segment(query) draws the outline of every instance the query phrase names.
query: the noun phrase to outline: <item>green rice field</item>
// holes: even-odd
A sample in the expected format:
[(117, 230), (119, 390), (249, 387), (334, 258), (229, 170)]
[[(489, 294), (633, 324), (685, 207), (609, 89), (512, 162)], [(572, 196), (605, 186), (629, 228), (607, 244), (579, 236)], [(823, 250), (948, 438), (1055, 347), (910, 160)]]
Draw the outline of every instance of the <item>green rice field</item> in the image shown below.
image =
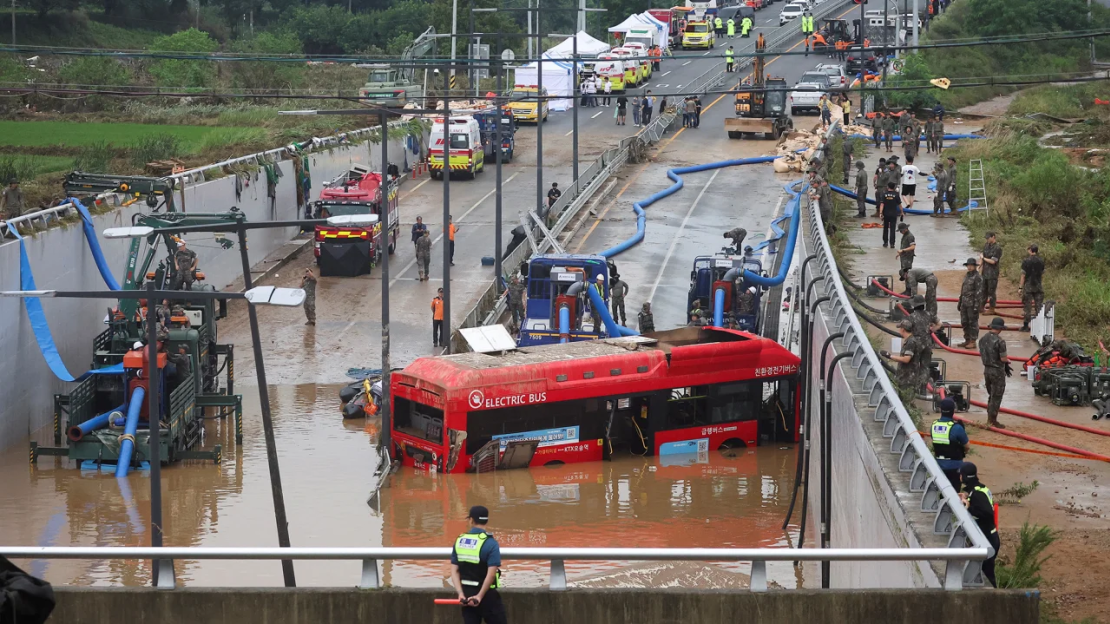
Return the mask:
[(123, 123), (46, 121), (0, 121), (0, 146), (13, 147), (78, 147), (104, 142), (117, 147), (127, 147), (135, 144), (146, 137), (168, 135), (175, 137), (185, 151), (195, 152), (211, 146), (262, 139), (267, 135), (263, 128), (241, 128)]

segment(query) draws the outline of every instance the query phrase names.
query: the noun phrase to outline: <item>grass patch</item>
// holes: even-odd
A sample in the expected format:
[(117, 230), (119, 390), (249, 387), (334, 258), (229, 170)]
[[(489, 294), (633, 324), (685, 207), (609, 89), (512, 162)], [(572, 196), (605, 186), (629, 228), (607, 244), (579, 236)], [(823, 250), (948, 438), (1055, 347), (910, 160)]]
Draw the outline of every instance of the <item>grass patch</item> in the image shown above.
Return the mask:
[(73, 166), (73, 159), (66, 157), (27, 155), (12, 154), (0, 157), (0, 179), (5, 184), (13, 178), (23, 181), (45, 174), (70, 170)]
[(210, 133), (205, 134), (197, 147), (197, 152), (206, 152), (223, 149), (233, 146), (239, 147), (244, 146), (254, 146), (263, 147), (269, 135), (265, 129), (248, 127), (222, 127), (213, 129)]
[(59, 121), (25, 122), (15, 121), (0, 121), (0, 144), (8, 146), (48, 146), (52, 145), (81, 146), (102, 143), (122, 147), (131, 147), (154, 136), (172, 136), (186, 151), (195, 151), (204, 142), (205, 136), (215, 131), (215, 127), (195, 126), (172, 126), (148, 124), (116, 123), (83, 123)]
[(1106, 95), (1110, 80), (1066, 86), (1048, 85), (1029, 89), (1018, 93), (1008, 109), (1010, 115), (1025, 115), (1035, 113), (1044, 113), (1063, 118), (1099, 117), (1104, 119), (1110, 116), (1106, 106), (1094, 105), (1095, 98)]
[(982, 158), (984, 165), (990, 213), (978, 212), (962, 217), (974, 248), (981, 247), (985, 231), (996, 230), (1003, 249), (1002, 274), (1016, 284), (1020, 278), (1020, 266), (1029, 244), (1036, 243), (1046, 264), (1044, 283), (1046, 299), (1056, 301), (1056, 323), (1070, 340), (1077, 342), (1091, 353), (1097, 352), (1098, 339), (1110, 340), (1110, 269), (1110, 172), (1103, 169), (1090, 171), (1071, 166), (1066, 153), (1040, 147), (1031, 137), (1011, 135), (993, 139), (965, 142), (951, 152), (964, 167), (969, 159)]

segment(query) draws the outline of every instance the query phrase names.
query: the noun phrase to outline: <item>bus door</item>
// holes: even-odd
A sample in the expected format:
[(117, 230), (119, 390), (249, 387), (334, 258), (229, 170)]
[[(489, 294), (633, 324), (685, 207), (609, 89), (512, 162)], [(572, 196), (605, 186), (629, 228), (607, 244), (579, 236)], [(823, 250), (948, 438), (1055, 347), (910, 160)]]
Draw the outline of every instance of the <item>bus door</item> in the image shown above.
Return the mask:
[(761, 412), (764, 384), (759, 380), (741, 380), (728, 383), (670, 389), (662, 415), (650, 421), (659, 428), (653, 430), (656, 454), (699, 453), (705, 451), (758, 445), (758, 419)]
[(652, 402), (662, 400), (662, 395), (641, 395), (637, 396), (609, 397), (605, 402), (604, 458), (608, 460), (615, 451), (624, 450), (637, 455), (649, 455), (652, 449), (649, 416), (652, 412)]

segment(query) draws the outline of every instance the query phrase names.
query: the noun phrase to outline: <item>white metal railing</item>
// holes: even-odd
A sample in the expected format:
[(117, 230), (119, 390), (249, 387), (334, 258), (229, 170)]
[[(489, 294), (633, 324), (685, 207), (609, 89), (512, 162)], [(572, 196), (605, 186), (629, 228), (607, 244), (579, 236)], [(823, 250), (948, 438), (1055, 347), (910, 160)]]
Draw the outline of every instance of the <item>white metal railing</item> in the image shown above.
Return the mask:
[[(810, 201), (808, 207), (812, 224), (811, 253), (816, 255), (814, 277), (823, 276), (824, 294), (828, 296), (826, 319), (831, 319), (829, 333), (844, 333), (835, 343), (853, 354), (841, 366), (847, 365), (856, 372), (856, 378), (861, 381), (868, 397), (868, 405), (874, 408), (873, 420), (883, 423), (883, 436), (890, 439), (889, 453), (898, 455), (898, 471), (909, 474), (909, 491), (900, 494), (919, 497), (919, 508), (924, 513), (933, 515), (933, 534), (948, 536), (948, 547), (956, 552), (991, 551), (991, 546), (937, 463), (889, 379), (854, 311), (844, 288), (816, 203)], [(948, 558), (943, 586), (947, 589), (959, 589), (965, 584), (981, 584), (981, 556), (962, 558)]]
[[(750, 591), (765, 592), (768, 588), (766, 563), (773, 561), (943, 561), (965, 565), (969, 560), (980, 561), (989, 556), (989, 548), (972, 548), (909, 548), (809, 549), (775, 548), (757, 549), (665, 548), (501, 548), (502, 559), (510, 561), (550, 561), (550, 590), (558, 591), (567, 590), (565, 561), (705, 561), (751, 562)], [(359, 589), (373, 589), (382, 586), (377, 562), (395, 560), (450, 560), (450, 547), (312, 548), (287, 548), (267, 547), (245, 548), (173, 547), (0, 547), (0, 556), (17, 559), (155, 560), (159, 562), (158, 588), (173, 589), (177, 587), (173, 561), (222, 560), (354, 560), (362, 562)]]

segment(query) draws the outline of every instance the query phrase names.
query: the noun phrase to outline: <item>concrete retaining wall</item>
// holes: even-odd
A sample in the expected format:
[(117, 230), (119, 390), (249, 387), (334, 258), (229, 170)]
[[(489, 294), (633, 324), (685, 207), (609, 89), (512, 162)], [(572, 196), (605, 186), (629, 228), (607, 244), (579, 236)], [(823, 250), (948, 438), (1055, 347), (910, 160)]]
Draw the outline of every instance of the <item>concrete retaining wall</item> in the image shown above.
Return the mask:
[[(70, 385), (57, 380), (46, 365), (33, 334), (21, 299), (0, 298), (0, 361), (0, 379), (4, 380), (0, 403), (0, 450), (16, 442), (52, 421), (54, 393), (65, 393)], [(79, 224), (45, 230), (25, 242), (38, 289), (105, 290)], [(236, 199), (233, 176), (190, 186), (185, 190), (185, 212), (224, 212), (234, 205), (246, 213), (249, 222), (297, 218), (292, 161), (278, 163), (284, 175), (277, 187), (277, 200), (271, 208), (263, 172)], [(91, 339), (104, 329), (103, 321), (107, 309), (115, 304), (115, 300), (75, 300), (45, 299), (43, 304), (55, 342), (71, 374), (77, 375), (87, 370), (92, 360)], [(310, 155), (312, 197), (318, 197), (323, 183), (337, 177), (356, 162), (380, 170), (381, 146), (364, 142)], [(210, 284), (222, 289), (242, 274), (238, 248), (223, 250), (210, 234), (186, 235), (186, 240), (199, 257), (199, 266)], [(296, 228), (258, 230), (250, 235), (248, 247), (252, 261), (257, 263), (296, 235)], [(0, 290), (19, 290), (19, 243), (8, 240), (0, 244)], [(131, 217), (146, 207), (140, 202), (93, 218), (97, 233), (109, 227), (131, 224)], [(121, 282), (130, 242), (101, 239), (100, 243), (117, 279)], [(403, 141), (390, 140), (390, 161), (403, 165)], [(174, 199), (180, 204), (180, 192)]]
[[(946, 592), (942, 590), (899, 591), (895, 590), (853, 591), (792, 590), (757, 594), (744, 591), (650, 590), (576, 590), (558, 593), (545, 590), (509, 590), (502, 593), (509, 621), (531, 624), (587, 623), (592, 624), (669, 624), (677, 622), (704, 624), (734, 624), (753, 621), (763, 624), (839, 624), (869, 622), (888, 624), (934, 624), (938, 622), (975, 622), (979, 624), (1033, 624), (1038, 621), (1039, 593), (1019, 591), (980, 591)], [(117, 624), (122, 615), (127, 622), (169, 624), (435, 624), (460, 622), (459, 608), (433, 605), (433, 599), (452, 596), (446, 590), (403, 590), (361, 591), (350, 589), (181, 589), (177, 590), (64, 588), (57, 590), (58, 603), (50, 621), (90, 624)]]
[[(835, 548), (901, 548), (946, 547), (947, 537), (930, 532), (914, 531), (914, 527), (931, 527), (930, 521), (920, 512), (920, 495), (908, 491), (908, 474), (898, 470), (898, 455), (889, 453), (890, 439), (882, 436), (882, 426), (873, 419), (874, 408), (868, 408), (866, 392), (851, 366), (850, 358), (840, 362), (833, 372), (831, 414), (832, 507), (830, 545)], [(943, 586), (943, 567), (929, 562), (833, 562), (830, 574), (830, 587), (934, 588)], [(807, 535), (807, 546), (817, 547), (820, 542), (820, 504), (821, 430), (818, 422), (821, 349), (830, 333), (824, 306), (819, 306), (815, 319), (811, 355), (813, 378), (810, 397), (812, 408), (809, 514), (816, 531), (811, 541)], [(826, 366), (838, 353), (842, 342), (834, 340), (826, 355)], [(804, 246), (802, 256), (814, 253), (808, 235), (799, 237)], [(824, 293), (822, 284), (813, 287), (813, 300)]]

